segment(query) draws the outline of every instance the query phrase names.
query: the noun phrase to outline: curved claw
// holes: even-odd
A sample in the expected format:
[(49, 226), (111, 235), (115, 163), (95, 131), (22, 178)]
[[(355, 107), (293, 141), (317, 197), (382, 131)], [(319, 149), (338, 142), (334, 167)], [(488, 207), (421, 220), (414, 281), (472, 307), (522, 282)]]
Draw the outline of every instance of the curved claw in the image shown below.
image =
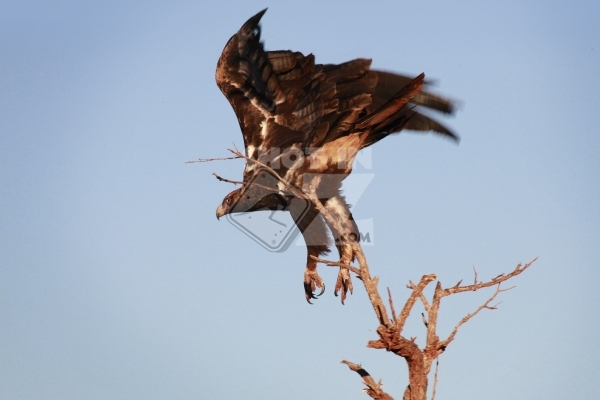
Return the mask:
[(318, 296), (321, 296), (325, 291), (325, 284), (323, 283), (320, 293), (315, 295), (316, 294), (312, 292), (312, 287), (311, 289), (310, 285), (305, 284), (305, 294), (307, 302), (312, 305), (313, 303), (309, 300), (314, 299), (318, 299)]
[(333, 295), (338, 296), (338, 291), (341, 291), (341, 303), (345, 305), (345, 300), (347, 296), (347, 292), (353, 293), (353, 288), (351, 278), (348, 272), (344, 271), (345, 270), (340, 270)]
[[(304, 286), (305, 296), (308, 303), (313, 304), (310, 299), (316, 299), (320, 296), (325, 292), (325, 285), (320, 277), (315, 270), (310, 270), (307, 268), (304, 275)], [(315, 295), (316, 288), (321, 288), (320, 293)]]
[[(346, 293), (348, 290), (348, 280), (344, 278), (342, 278), (341, 281), (341, 287), (336, 287), (334, 291), (334, 295), (337, 297), (340, 290), (344, 293)], [(352, 289), (351, 292), (352, 294)]]
[(316, 295), (317, 297), (322, 295), (323, 293), (324, 295), (325, 289), (325, 284), (323, 281), (322, 286), (322, 288), (320, 293)]

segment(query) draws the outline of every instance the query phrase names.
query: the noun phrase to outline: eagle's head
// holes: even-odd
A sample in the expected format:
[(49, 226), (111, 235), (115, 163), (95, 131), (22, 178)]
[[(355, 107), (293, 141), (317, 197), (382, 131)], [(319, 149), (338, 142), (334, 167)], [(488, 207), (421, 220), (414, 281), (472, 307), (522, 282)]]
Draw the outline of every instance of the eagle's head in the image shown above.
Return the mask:
[(289, 200), (278, 193), (267, 190), (261, 187), (255, 187), (251, 185), (248, 187), (243, 187), (230, 192), (223, 200), (216, 211), (217, 219), (227, 214), (248, 212), (264, 210), (286, 210), (289, 205)]
[(224, 198), (222, 202), (218, 207), (216, 211), (216, 215), (217, 219), (225, 215), (231, 213), (233, 205), (235, 205), (241, 194), (243, 188), (239, 188), (229, 193), (229, 194)]

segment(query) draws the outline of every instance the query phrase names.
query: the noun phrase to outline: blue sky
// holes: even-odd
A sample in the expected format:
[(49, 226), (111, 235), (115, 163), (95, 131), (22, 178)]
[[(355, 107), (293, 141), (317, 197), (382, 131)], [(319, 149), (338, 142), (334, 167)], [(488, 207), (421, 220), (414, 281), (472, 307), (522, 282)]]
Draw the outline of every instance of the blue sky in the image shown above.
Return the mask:
[[(417, 75), (421, 72), (438, 83), (434, 90), (461, 101), (457, 117), (445, 120), (463, 139), (458, 146), (432, 135), (400, 134), (374, 145), (370, 173), (374, 177), (352, 212), (357, 218), (373, 220), (374, 244), (365, 249), (373, 274), (380, 277), (380, 288), (391, 287), (397, 305), (408, 294), (405, 283), (432, 272), (447, 286), (472, 279), (473, 265), (481, 278), (490, 278), (539, 256), (533, 267), (512, 282), (518, 287), (502, 295), (499, 310), (483, 312), (463, 327), (440, 361), (438, 398), (463, 399), (595, 398), (600, 389), (598, 369), (600, 320), (598, 283), (600, 276), (600, 5), (595, 2), (360, 2), (219, 2), (204, 6), (198, 2), (101, 2), (84, 4), (52, 1), (3, 3), (0, 20), (0, 297), (0, 397), (4, 399), (100, 399), (365, 398), (359, 378), (338, 362), (345, 358), (363, 365), (397, 399), (408, 381), (403, 359), (364, 346), (375, 337), (376, 319), (360, 286), (343, 307), (332, 294), (335, 270), (320, 269), (330, 289), (311, 307), (305, 303), (301, 283), (305, 257), (304, 248), (295, 245), (283, 253), (269, 253), (229, 223), (215, 220), (215, 209), (232, 186), (213, 179), (212, 171), (231, 179), (241, 179), (242, 163), (183, 164), (187, 160), (228, 155), (226, 148), (243, 143), (233, 111), (214, 83), (215, 62), (229, 37), (253, 14), (269, 5), (262, 25), (266, 49), (290, 49), (314, 54), (319, 63), (336, 63), (359, 57), (373, 58), (373, 67)], [(448, 298), (442, 307), (439, 330), (441, 337), (492, 293), (475, 293)], [(421, 343), (425, 334), (417, 312), (404, 331)]]

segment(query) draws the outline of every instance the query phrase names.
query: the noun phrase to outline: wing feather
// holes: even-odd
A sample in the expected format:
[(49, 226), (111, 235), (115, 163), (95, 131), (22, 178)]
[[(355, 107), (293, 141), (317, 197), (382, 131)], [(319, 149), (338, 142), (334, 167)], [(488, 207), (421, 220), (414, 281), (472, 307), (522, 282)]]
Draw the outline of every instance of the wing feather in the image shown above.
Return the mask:
[(260, 41), (260, 30), (259, 21), (266, 11), (266, 8), (249, 19), (227, 43), (218, 61), (215, 78), (218, 86), (231, 104), (240, 124), (246, 149), (249, 145), (257, 147), (262, 142), (261, 125), (265, 120), (273, 115), (278, 104), (284, 101), (285, 95), (278, 83), (276, 76)]

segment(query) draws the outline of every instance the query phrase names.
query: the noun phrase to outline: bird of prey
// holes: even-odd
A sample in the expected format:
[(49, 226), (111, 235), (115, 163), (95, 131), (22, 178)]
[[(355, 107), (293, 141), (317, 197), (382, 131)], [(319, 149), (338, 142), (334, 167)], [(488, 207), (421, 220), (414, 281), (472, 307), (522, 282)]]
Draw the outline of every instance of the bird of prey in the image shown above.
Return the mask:
[[(351, 173), (353, 162), (358, 151), (402, 130), (425, 132), (432, 131), (457, 141), (458, 137), (447, 128), (420, 112), (423, 107), (446, 114), (452, 114), (455, 108), (451, 101), (423, 91), (424, 73), (414, 78), (370, 69), (371, 59), (357, 59), (340, 64), (316, 64), (314, 56), (288, 50), (266, 52), (260, 39), (261, 30), (259, 22), (266, 9), (249, 19), (227, 43), (218, 61), (216, 72), (217, 85), (233, 107), (243, 135), (246, 159), (242, 187), (229, 193), (216, 210), (217, 218), (229, 213), (269, 210), (288, 210), (305, 240), (307, 252), (304, 286), (306, 301), (314, 300), (317, 288), (324, 292), (325, 286), (317, 271), (317, 261), (313, 259), (329, 252), (329, 246), (335, 242), (342, 264), (349, 264), (355, 259), (350, 241), (360, 237), (356, 224), (341, 192), (342, 180)], [(282, 181), (299, 189), (316, 194), (324, 207), (344, 228), (341, 232), (330, 225), (313, 205), (300, 202), (278, 179), (262, 185), (250, 184), (264, 171), (254, 160), (271, 167)], [(334, 292), (336, 296), (340, 290), (343, 304), (347, 291), (352, 292), (352, 282), (347, 268), (340, 268)]]

